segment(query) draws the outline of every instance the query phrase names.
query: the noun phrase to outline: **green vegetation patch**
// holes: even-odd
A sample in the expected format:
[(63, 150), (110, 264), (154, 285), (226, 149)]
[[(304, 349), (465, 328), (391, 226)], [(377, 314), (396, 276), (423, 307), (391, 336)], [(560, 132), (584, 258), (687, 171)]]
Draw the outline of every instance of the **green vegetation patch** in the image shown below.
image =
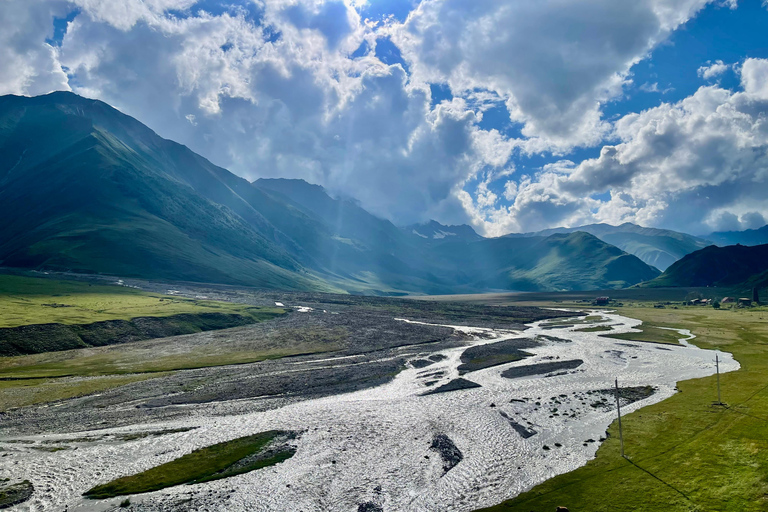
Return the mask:
[(275, 308), (255, 308), (240, 304), (203, 300), (196, 300), (147, 292), (122, 286), (102, 285), (79, 281), (72, 281), (11, 275), (0, 275), (0, 328), (5, 328), (29, 325), (57, 323), (67, 325), (81, 325), (110, 320), (129, 320), (140, 317), (164, 317), (182, 314), (216, 313), (231, 314), (255, 313), (261, 309), (275, 311)]
[(596, 326), (584, 328), (574, 329), (574, 332), (603, 332), (612, 331), (612, 326), (600, 325)]
[(24, 502), (30, 498), (34, 491), (33, 485), (27, 480), (15, 483), (9, 483), (9, 479), (2, 479), (0, 482), (0, 509), (9, 508)]
[(270, 431), (240, 438), (199, 449), (172, 461), (135, 475), (123, 477), (108, 483), (97, 486), (83, 494), (89, 498), (102, 499), (118, 496), (150, 492), (178, 485), (200, 483), (230, 477), (283, 462), (294, 455), (296, 449), (286, 443), (295, 437), (296, 433), (281, 431)]
[(602, 335), (599, 336), (622, 340), (644, 342), (649, 342), (667, 344), (679, 344), (679, 339), (684, 337), (677, 332), (669, 329), (660, 328), (650, 324), (643, 323), (638, 328), (643, 332), (635, 333), (625, 333)]
[(100, 392), (132, 383), (166, 375), (162, 373), (155, 374), (139, 374), (119, 376), (109, 376), (82, 378), (44, 379), (0, 380), (0, 412), (4, 412), (10, 409), (78, 397)]
[(29, 325), (10, 328), (0, 328), (0, 356), (13, 356), (109, 345), (158, 338), (236, 327), (251, 324), (283, 314), (282, 310), (278, 311), (265, 308), (244, 308), (240, 314), (210, 313), (181, 314), (165, 317), (142, 317), (129, 320), (112, 320), (83, 325), (47, 324)]

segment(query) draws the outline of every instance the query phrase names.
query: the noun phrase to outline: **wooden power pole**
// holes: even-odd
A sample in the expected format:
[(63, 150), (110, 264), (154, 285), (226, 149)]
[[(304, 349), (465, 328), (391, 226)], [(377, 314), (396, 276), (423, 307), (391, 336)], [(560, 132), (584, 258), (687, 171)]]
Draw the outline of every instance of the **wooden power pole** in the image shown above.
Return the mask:
[(618, 381), (616, 378), (615, 382), (616, 396), (616, 400), (618, 415), (618, 423), (620, 440), (620, 444), (621, 456), (625, 458), (624, 451), (623, 435), (621, 419), (620, 400), (620, 394), (618, 385)]
[(717, 382), (717, 386), (718, 400), (717, 405), (723, 405), (721, 399), (720, 377), (719, 370), (719, 358), (717, 353), (716, 355), (716, 362)]

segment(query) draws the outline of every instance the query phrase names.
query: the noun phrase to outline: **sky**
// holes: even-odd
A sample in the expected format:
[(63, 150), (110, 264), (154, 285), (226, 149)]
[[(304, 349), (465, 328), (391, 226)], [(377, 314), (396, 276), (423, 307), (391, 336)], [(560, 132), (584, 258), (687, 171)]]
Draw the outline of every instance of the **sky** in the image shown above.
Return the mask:
[(762, 227), (768, 218), (768, 1), (756, 0), (75, 0), (0, 0), (0, 94), (37, 95), (63, 89), (106, 102), (143, 122), (162, 136), (182, 143), (214, 162), (249, 180), (265, 177), (301, 178), (324, 186), (334, 196), (355, 198), (368, 210), (401, 226), (434, 219), (445, 224), (469, 224), (486, 236), (600, 222), (615, 224), (629, 222), (697, 234)]

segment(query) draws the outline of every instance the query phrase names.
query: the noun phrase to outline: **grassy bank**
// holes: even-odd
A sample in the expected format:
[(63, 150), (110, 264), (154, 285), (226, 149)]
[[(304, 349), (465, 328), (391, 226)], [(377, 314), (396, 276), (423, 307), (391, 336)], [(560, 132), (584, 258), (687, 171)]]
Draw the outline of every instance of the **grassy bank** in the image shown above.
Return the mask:
[(129, 320), (139, 317), (164, 317), (182, 314), (220, 313), (227, 314), (240, 314), (248, 307), (241, 304), (203, 300), (195, 300), (166, 295), (150, 293), (128, 287), (99, 285), (78, 281), (69, 281), (0, 274), (0, 328), (17, 327), (27, 325), (56, 323), (68, 325), (81, 325), (110, 320)]
[(139, 341), (234, 327), (268, 320), (286, 313), (282, 308), (258, 307), (235, 303), (188, 299), (144, 292), (126, 287), (97, 285), (79, 281), (69, 281), (0, 274), (0, 353), (6, 356), (0, 358), (0, 411), (95, 393), (157, 376), (176, 370), (246, 363), (329, 349), (308, 344), (283, 348), (258, 349), (242, 344), (221, 343), (211, 346), (192, 343), (173, 344)]
[(249, 436), (243, 437), (196, 450), (182, 457), (135, 475), (123, 477), (108, 483), (97, 486), (83, 494), (89, 498), (100, 499), (155, 491), (169, 487), (184, 484), (200, 483), (229, 477), (277, 464), (293, 456), (295, 450), (287, 445), (269, 448), (269, 444), (281, 438), (285, 440), (293, 436), (290, 432), (271, 431)]
[(163, 372), (159, 374), (144, 374), (91, 377), (76, 377), (56, 379), (43, 378), (8, 381), (0, 380), (0, 413), (14, 408), (52, 402), (60, 400), (78, 397), (100, 392), (132, 383), (165, 375)]
[[(599, 336), (628, 341), (635, 341), (670, 344), (679, 344), (679, 340), (682, 336), (678, 332), (662, 328), (652, 324), (649, 320), (637, 327), (642, 332), (636, 333), (602, 334)], [(621, 310), (622, 313), (626, 310)]]
[(649, 326), (687, 328), (697, 335), (693, 343), (703, 348), (731, 352), (742, 366), (741, 370), (721, 375), (722, 395), (727, 407), (712, 405), (717, 398), (715, 377), (680, 382), (678, 386), (681, 392), (658, 404), (644, 408), (623, 418), (624, 441), (628, 460), (620, 457), (616, 423), (609, 428), (611, 436), (599, 449), (596, 458), (580, 469), (551, 479), (512, 500), (485, 510), (531, 512), (550, 512), (558, 506), (567, 506), (570, 510), (596, 512), (620, 510), (666, 511), (761, 511), (768, 508), (768, 364), (768, 309), (718, 310), (707, 308), (654, 309), (651, 305), (636, 304), (619, 310), (621, 314), (642, 320)]

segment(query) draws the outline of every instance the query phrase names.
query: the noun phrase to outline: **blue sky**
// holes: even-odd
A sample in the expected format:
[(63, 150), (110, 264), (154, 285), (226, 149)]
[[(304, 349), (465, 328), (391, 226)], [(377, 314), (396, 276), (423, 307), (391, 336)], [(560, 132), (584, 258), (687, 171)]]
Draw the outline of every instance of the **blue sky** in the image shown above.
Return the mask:
[(758, 228), (768, 217), (768, 197), (761, 193), (768, 179), (768, 6), (759, 0), (639, 0), (630, 3), (611, 0), (368, 0), (117, 0), (7, 0), (0, 5), (0, 94), (42, 94), (55, 90), (70, 90), (112, 104), (167, 137), (182, 142), (216, 163), (250, 179), (275, 176), (302, 178), (324, 186), (333, 194), (356, 197), (367, 209), (400, 225), (434, 219), (444, 223), (468, 223), (487, 236), (596, 222), (632, 222), (704, 234), (714, 230)]

